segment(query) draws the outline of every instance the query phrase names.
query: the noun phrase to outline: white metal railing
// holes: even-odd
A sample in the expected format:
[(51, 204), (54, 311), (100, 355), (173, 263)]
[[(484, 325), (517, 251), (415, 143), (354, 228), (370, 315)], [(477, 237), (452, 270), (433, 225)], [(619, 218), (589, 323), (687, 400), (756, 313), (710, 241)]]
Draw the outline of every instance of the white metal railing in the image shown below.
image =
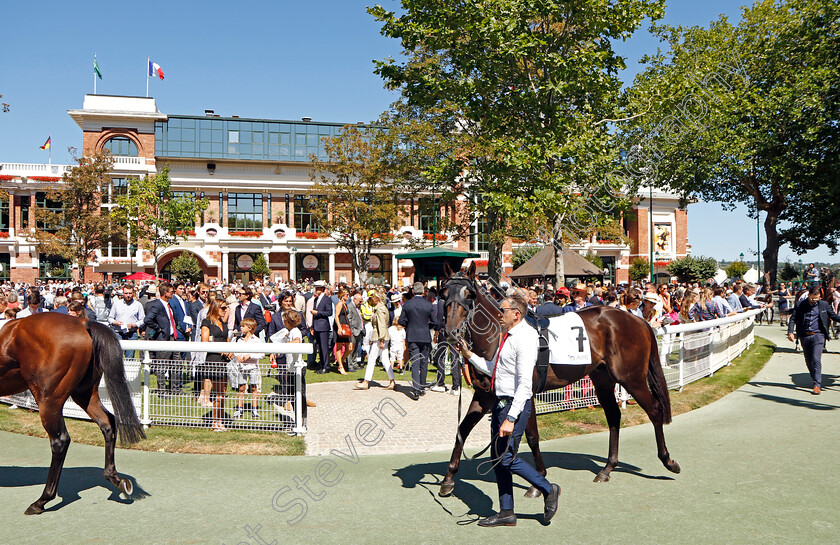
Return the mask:
[[(669, 389), (681, 389), (687, 384), (712, 374), (730, 363), (754, 342), (754, 318), (765, 309), (756, 309), (733, 316), (704, 322), (666, 326), (656, 331), (661, 363)], [(591, 380), (588, 376), (575, 383), (562, 388), (541, 393), (536, 396), (536, 413), (541, 414), (599, 405)], [(616, 397), (621, 403), (631, 397), (620, 387), (616, 385)]]
[[(170, 341), (139, 341), (120, 341), (123, 350), (140, 352), (141, 358), (124, 358), (125, 371), (135, 408), (144, 426), (161, 425), (192, 427), (209, 427), (212, 421), (211, 408), (201, 404), (198, 398), (201, 387), (200, 376), (196, 374), (197, 364), (189, 355), (184, 359), (155, 360), (155, 352), (172, 352), (180, 354), (188, 350), (219, 353), (311, 354), (314, 346), (309, 343), (190, 343)], [(230, 429), (241, 429), (271, 431), (286, 431), (298, 434), (305, 433), (306, 427), (303, 415), (303, 374), (306, 364), (304, 358), (298, 358), (293, 369), (286, 369), (284, 364), (272, 369), (268, 364), (259, 364), (260, 380), (256, 404), (250, 391), (246, 392), (241, 407), (249, 409), (237, 418), (233, 416), (239, 405), (240, 392), (227, 387), (221, 398), (224, 423)], [(37, 406), (31, 392), (0, 398), (0, 401), (35, 410)], [(68, 399), (62, 412), (66, 417), (88, 419), (86, 413), (72, 401)], [(170, 381), (188, 386), (173, 393), (157, 387), (157, 376), (168, 376)], [(112, 411), (112, 406), (103, 380), (99, 392), (104, 405)], [(227, 378), (227, 367), (219, 372)], [(256, 411), (257, 416), (253, 416), (252, 409)]]
[(64, 172), (68, 172), (72, 169), (72, 165), (55, 165), (36, 163), (38, 164), (26, 163), (8, 163), (4, 162), (0, 164), (0, 175), (16, 175), (20, 176), (37, 175), (50, 175), (61, 176)]
[(110, 159), (114, 165), (124, 165), (145, 166), (146, 164), (145, 158), (137, 157), (114, 156)]

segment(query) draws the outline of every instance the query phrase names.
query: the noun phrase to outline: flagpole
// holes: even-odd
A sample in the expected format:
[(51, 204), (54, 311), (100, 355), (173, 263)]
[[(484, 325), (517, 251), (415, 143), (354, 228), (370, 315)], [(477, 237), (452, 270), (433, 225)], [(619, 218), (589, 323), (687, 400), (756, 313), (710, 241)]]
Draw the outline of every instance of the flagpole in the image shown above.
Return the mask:
[(49, 166), (51, 166), (51, 134), (50, 132), (48, 140), (50, 144), (49, 148)]
[[(96, 70), (93, 71), (94, 85), (94, 95), (97, 94), (96, 91), (96, 84), (97, 86), (96, 78), (97, 80)], [(96, 66), (96, 51), (95, 54), (95, 59), (94, 66)]]
[(149, 93), (149, 69), (150, 57), (147, 57), (146, 74), (146, 96), (148, 99)]

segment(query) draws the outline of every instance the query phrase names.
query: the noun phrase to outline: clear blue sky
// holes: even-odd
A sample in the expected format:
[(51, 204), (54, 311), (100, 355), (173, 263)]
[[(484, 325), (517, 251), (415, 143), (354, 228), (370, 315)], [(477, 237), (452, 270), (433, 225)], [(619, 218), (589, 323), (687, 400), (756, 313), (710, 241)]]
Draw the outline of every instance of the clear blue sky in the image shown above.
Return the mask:
[[(81, 146), (81, 131), (65, 111), (81, 107), (84, 95), (93, 91), (92, 59), (95, 51), (104, 78), (97, 82), (97, 93), (145, 96), (146, 56), (163, 67), (166, 80), (150, 80), (150, 92), (163, 113), (203, 115), (205, 107), (215, 109), (216, 114), (292, 120), (308, 115), (317, 120), (344, 122), (371, 121), (397, 97), (383, 89), (380, 79), (372, 73), (372, 60), (400, 54), (397, 42), (380, 36), (378, 24), (364, 12), (369, 0), (256, 1), (233, 4), (216, 0), (136, 3), (98, 2), (71, 3), (51, 1), (6, 3), (2, 11), (7, 32), (0, 55), (0, 93), (13, 109), (0, 117), (0, 162), (47, 162), (47, 152), (38, 149), (52, 133), (53, 163), (70, 163), (67, 146)], [(755, 221), (747, 218), (744, 210), (725, 213), (717, 203), (700, 203), (689, 206), (689, 237), (695, 254), (731, 260), (756, 248)], [(705, 25), (723, 12), (736, 22), (741, 12), (734, 2), (719, 0), (692, 2), (670, 0), (665, 22), (684, 26)], [(638, 71), (637, 59), (658, 47), (656, 41), (641, 29), (633, 39), (616, 47), (628, 60), (627, 81)], [(802, 260), (840, 261), (824, 247), (805, 255)], [(398, 1), (380, 0), (384, 8), (398, 9)], [(800, 259), (783, 247), (780, 258)]]

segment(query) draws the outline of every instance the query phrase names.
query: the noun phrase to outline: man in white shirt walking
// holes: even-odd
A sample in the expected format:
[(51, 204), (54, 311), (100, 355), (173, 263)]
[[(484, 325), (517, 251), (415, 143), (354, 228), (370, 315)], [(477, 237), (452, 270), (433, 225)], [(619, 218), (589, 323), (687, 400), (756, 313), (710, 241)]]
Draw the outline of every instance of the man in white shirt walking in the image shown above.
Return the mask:
[(463, 341), (459, 347), (461, 353), (481, 372), (492, 377), (491, 384), (497, 399), (493, 406), (491, 425), (491, 456), (495, 463), (494, 467), (500, 499), (500, 512), (477, 522), (481, 527), (515, 526), (517, 521), (514, 511), (512, 475), (517, 474), (542, 492), (545, 499), (544, 522), (548, 523), (556, 512), (560, 491), (559, 485), (551, 483), (533, 467), (518, 456), (518, 448), (532, 409), (532, 381), (539, 344), (538, 333), (523, 320), (528, 308), (527, 303), (521, 295), (516, 294), (501, 301), (501, 325), (504, 332), (500, 346), (493, 360), (489, 361), (471, 352)]

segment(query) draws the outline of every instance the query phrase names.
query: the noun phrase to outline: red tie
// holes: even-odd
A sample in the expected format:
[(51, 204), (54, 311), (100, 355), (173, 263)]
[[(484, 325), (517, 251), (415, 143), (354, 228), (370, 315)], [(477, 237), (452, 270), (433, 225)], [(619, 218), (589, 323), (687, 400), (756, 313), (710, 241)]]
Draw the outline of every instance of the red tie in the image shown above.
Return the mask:
[(506, 332), (503, 337), (500, 344), (499, 349), (494, 367), (493, 372), (491, 379), (491, 390), (494, 391), (494, 387), (496, 372), (501, 355), (502, 347), (504, 346), (505, 342), (509, 335), (509, 332)]
[(171, 307), (166, 303), (166, 308), (167, 312), (170, 322), (172, 338), (177, 341), (177, 332), (174, 319), (173, 313)]

